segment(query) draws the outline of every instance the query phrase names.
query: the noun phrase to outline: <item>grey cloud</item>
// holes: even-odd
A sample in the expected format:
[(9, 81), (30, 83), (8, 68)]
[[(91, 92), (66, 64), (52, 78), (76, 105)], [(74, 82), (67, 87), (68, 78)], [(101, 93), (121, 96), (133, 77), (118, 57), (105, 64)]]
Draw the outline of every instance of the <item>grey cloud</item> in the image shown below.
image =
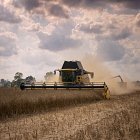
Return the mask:
[(104, 0), (62, 0), (63, 3), (69, 6), (76, 6), (74, 7), (79, 6), (86, 7), (84, 6), (89, 7), (94, 7), (103, 6), (104, 2)]
[[(64, 5), (70, 7), (74, 7), (83, 8), (88, 9), (86, 8), (95, 9), (108, 9), (108, 12), (113, 12), (117, 14), (123, 13), (125, 12), (125, 14), (135, 14), (138, 9), (140, 9), (140, 1), (138, 0), (105, 0), (13, 0), (13, 3), (15, 6), (20, 8), (23, 7), (28, 11), (33, 11), (31, 12), (37, 13), (39, 9), (41, 11), (42, 15), (45, 15), (46, 11), (52, 16), (63, 18), (67, 18), (69, 17), (67, 12), (64, 8), (63, 9)], [(112, 4), (120, 6), (119, 4), (122, 4), (124, 7), (125, 11), (122, 10), (115, 11), (113, 7), (112, 9)], [(120, 8), (123, 9), (123, 7)], [(38, 8), (38, 10), (35, 9)], [(57, 1), (57, 5), (56, 2), (56, 1)], [(135, 10), (132, 10), (133, 9)]]
[[(116, 29), (117, 27), (113, 24), (108, 24), (107, 27), (108, 29), (113, 30), (111, 29)], [(115, 23), (115, 21), (112, 22)]]
[(113, 28), (111, 27), (110, 29), (110, 24), (108, 27), (107, 25), (106, 31), (110, 30), (110, 33), (108, 34), (102, 34), (98, 35), (100, 34), (96, 35), (95, 39), (96, 38), (98, 41), (105, 40), (109, 40), (116, 41), (123, 40), (131, 36), (131, 34), (132, 34), (130, 29), (129, 28), (125, 28), (121, 29), (118, 27), (113, 26)]
[(128, 49), (125, 56), (122, 61), (122, 64), (140, 64), (140, 52), (138, 49), (136, 54), (135, 52), (134, 54), (134, 49), (132, 50), (133, 49)]
[(137, 26), (140, 27), (140, 20), (138, 21), (137, 22)]
[[(104, 9), (106, 7), (110, 7), (110, 4), (122, 4), (124, 7), (134, 9), (140, 9), (140, 0), (57, 0), (57, 1), (60, 6), (64, 5), (63, 4), (68, 6), (71, 7), (77, 7), (92, 8), (90, 9), (95, 8), (100, 8)], [(43, 7), (45, 5), (47, 10), (50, 6), (49, 3), (52, 3), (56, 1), (56, 0), (14, 0), (13, 3), (15, 6), (20, 7), (24, 7), (25, 9), (30, 11), (31, 10), (38, 7)], [(56, 9), (58, 8), (57, 6)], [(54, 15), (56, 15), (55, 13)]]
[(36, 52), (32, 53), (29, 51), (28, 53), (23, 56), (22, 57), (22, 61), (27, 64), (33, 66), (37, 66), (37, 64), (42, 66), (42, 68), (47, 65), (49, 66), (53, 66), (55, 65), (57, 66), (59, 62), (58, 63), (59, 59), (60, 58), (56, 59), (57, 56), (58, 58), (57, 54), (48, 52), (42, 53), (44, 52), (40, 53)]
[(66, 11), (67, 10), (65, 10), (59, 5), (53, 4), (53, 6), (52, 4), (48, 10), (50, 14), (57, 17), (68, 18), (69, 17)]
[(1, 5), (0, 6), (0, 21), (11, 23), (18, 23), (22, 20), (20, 18), (16, 16), (13, 12), (9, 11), (9, 9)]
[(40, 40), (40, 44), (39, 47), (43, 49), (46, 49), (52, 51), (59, 51), (67, 49), (72, 48), (78, 47), (80, 45), (80, 41), (78, 40), (73, 39), (68, 36), (62, 35), (61, 36), (61, 32), (59, 36), (59, 34), (50, 35), (50, 36), (43, 33), (39, 33), (38, 36)]
[(42, 26), (44, 26), (48, 25), (49, 21), (47, 19), (40, 15), (36, 14), (35, 13), (32, 17), (32, 18), (35, 23), (38, 23)]
[(13, 4), (17, 7), (22, 7), (22, 5), (25, 9), (30, 11), (31, 10), (37, 7), (39, 7), (40, 3), (39, 4), (39, 0), (13, 0)]
[[(52, 1), (48, 0), (19, 0), (21, 1), (17, 0), (14, 0), (13, 4), (17, 7), (23, 7), (27, 10), (30, 11), (36, 9), (34, 8), (39, 8), (44, 11), (44, 7), (49, 13), (49, 14), (56, 17), (67, 18), (69, 17), (66, 10), (63, 10), (65, 9), (61, 6), (63, 5), (58, 4), (60, 5), (56, 4), (53, 4), (53, 0)], [(34, 12), (36, 12), (35, 10)]]
[(86, 33), (94, 33), (99, 34), (104, 32), (102, 25), (95, 24), (97, 25), (84, 24), (85, 25), (81, 25), (80, 30)]
[(103, 60), (108, 61), (118, 61), (122, 59), (125, 54), (125, 50), (123, 46), (122, 46), (118, 43), (114, 41), (106, 40), (104, 40), (100, 42), (97, 48), (97, 55), (103, 58)]
[(11, 56), (15, 54), (17, 54), (16, 45), (15, 40), (12, 38), (7, 36), (1, 35), (0, 36), (0, 56)]
[(40, 32), (39, 34), (38, 32), (38, 36), (40, 40), (40, 44), (39, 47), (43, 49), (46, 49), (52, 51), (57, 51), (66, 50), (64, 49), (79, 47), (81, 43), (81, 41), (77, 39), (73, 39), (71, 36), (72, 32), (73, 27), (74, 29), (74, 24), (70, 22), (66, 22), (66, 23), (59, 25), (57, 25), (55, 29), (51, 35), (48, 35)]
[(140, 9), (140, 0), (118, 0), (118, 1), (123, 3), (124, 5), (125, 6), (129, 8), (136, 9)]
[(123, 4), (124, 6), (125, 7), (135, 9), (140, 9), (140, 1), (138, 0), (62, 0), (63, 3), (69, 6), (78, 6), (93, 8), (99, 7), (101, 8), (105, 8), (105, 6), (109, 6), (109, 4)]
[(108, 0), (104, 1), (106, 0), (83, 0), (83, 6), (90, 7), (90, 8), (94, 8), (98, 7), (105, 8), (105, 6), (109, 3), (105, 2)]
[(136, 17), (136, 23), (137, 27), (140, 27), (140, 12)]
[(63, 3), (69, 6), (79, 6), (82, 2), (84, 0), (62, 0)]
[(118, 32), (115, 32), (111, 34), (110, 33), (110, 38), (112, 38), (114, 40), (120, 40), (128, 38), (131, 34), (130, 30), (128, 28), (124, 28), (124, 29), (117, 33)]

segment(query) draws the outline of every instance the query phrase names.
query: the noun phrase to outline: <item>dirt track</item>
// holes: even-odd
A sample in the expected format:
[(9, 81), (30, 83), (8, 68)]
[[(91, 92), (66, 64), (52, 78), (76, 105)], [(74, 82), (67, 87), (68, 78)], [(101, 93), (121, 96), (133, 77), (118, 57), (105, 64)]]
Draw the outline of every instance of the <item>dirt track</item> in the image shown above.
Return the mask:
[(13, 120), (6, 122), (0, 122), (0, 139), (4, 140), (10, 138), (17, 139), (45, 139), (43, 140), (50, 139), (71, 139), (80, 140), (99, 139), (103, 140), (104, 139), (109, 140), (115, 139), (113, 140), (119, 139), (128, 140), (138, 140), (140, 137), (140, 92), (138, 92), (133, 94), (127, 95), (113, 96), (111, 100), (105, 100), (90, 104), (83, 105), (72, 108), (67, 108), (63, 110), (60, 110), (43, 114), (26, 117), (17, 120)]

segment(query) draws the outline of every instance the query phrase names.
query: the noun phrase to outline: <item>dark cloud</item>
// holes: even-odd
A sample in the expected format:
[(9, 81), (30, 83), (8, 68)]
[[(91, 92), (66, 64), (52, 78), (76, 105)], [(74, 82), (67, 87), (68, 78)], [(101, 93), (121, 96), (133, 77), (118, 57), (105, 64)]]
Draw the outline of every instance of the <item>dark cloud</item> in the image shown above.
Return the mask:
[[(113, 12), (117, 14), (122, 14), (123, 11), (126, 14), (135, 14), (138, 9), (140, 9), (140, 0), (13, 0), (13, 3), (15, 6), (20, 8), (23, 7), (28, 11), (36, 12), (37, 13), (40, 9), (40, 14), (45, 15), (46, 11), (48, 11), (51, 16), (53, 16), (63, 18), (67, 18), (69, 17), (67, 12), (64, 8), (63, 9), (64, 5), (68, 7), (83, 8), (87, 9), (89, 8), (95, 10), (93, 9), (98, 9), (102, 10), (103, 9), (107, 9), (109, 13), (110, 12)], [(118, 5), (118, 9), (121, 8), (119, 9), (121, 10), (116, 10), (112, 7), (113, 3), (114, 5)], [(123, 5), (124, 7), (121, 6)], [(120, 9), (125, 9), (123, 10)], [(131, 10), (134, 9), (136, 10)], [(39, 9), (36, 9), (37, 8)]]
[(10, 36), (0, 35), (0, 56), (11, 56), (15, 54), (17, 54), (16, 47), (15, 39), (11, 38)]
[(16, 16), (13, 12), (9, 11), (9, 9), (1, 5), (0, 6), (0, 21), (11, 23), (18, 23), (22, 20)]
[(57, 17), (68, 18), (69, 17), (66, 11), (67, 10), (65, 10), (59, 5), (53, 4), (53, 6), (52, 4), (48, 10), (50, 14)]
[[(117, 27), (113, 24), (108, 24), (107, 27), (109, 30), (117, 29)], [(116, 23), (116, 21), (113, 21), (113, 23)]]
[(13, 0), (13, 4), (17, 7), (22, 7), (22, 5), (25, 9), (30, 11), (31, 10), (35, 8), (40, 6), (39, 0)]
[(140, 26), (140, 20), (138, 21), (136, 22), (138, 23), (136, 23), (139, 28)]
[(52, 51), (59, 51), (67, 49), (72, 48), (78, 47), (80, 45), (80, 41), (78, 40), (73, 39), (68, 36), (63, 35), (62, 36), (60, 32), (60, 34), (50, 35), (50, 36), (43, 33), (39, 33), (38, 36), (40, 40), (40, 45), (38, 46), (42, 49), (46, 49)]
[(105, 7), (108, 3), (105, 2), (108, 0), (83, 0), (83, 4), (82, 2), (83, 6), (84, 6), (92, 8), (97, 8), (95, 7), (99, 8), (97, 7), (105, 8)]
[(105, 8), (105, 6), (109, 6), (109, 4), (123, 4), (124, 7), (135, 9), (140, 9), (140, 0), (62, 0), (62, 1), (65, 5), (72, 6), (78, 6), (90, 8), (97, 8), (95, 7), (100, 8), (98, 7), (102, 8)]
[(62, 0), (62, 1), (65, 5), (72, 6), (77, 7), (75, 6), (89, 7), (96, 7), (103, 6), (103, 5), (105, 2), (105, 0)]
[(103, 33), (103, 29), (102, 25), (96, 24), (97, 25), (84, 24), (82, 26), (81, 24), (80, 30), (86, 33), (94, 33), (98, 34)]
[(108, 61), (117, 61), (122, 59), (125, 54), (125, 50), (123, 46), (122, 46), (118, 43), (116, 41), (104, 40), (100, 42), (97, 49), (97, 54), (98, 56), (103, 58), (103, 60)]
[(31, 11), (29, 10), (34, 10), (36, 8), (41, 8), (41, 10), (45, 12), (47, 11), (44, 11), (44, 7), (49, 13), (49, 14), (56, 17), (67, 18), (69, 17), (66, 10), (63, 10), (65, 9), (61, 6), (63, 5), (53, 4), (53, 0), (52, 1), (52, 2), (49, 0), (19, 0), (21, 1), (17, 0), (14, 0), (13, 4), (17, 7), (24, 7), (26, 10)]
[(106, 1), (108, 0), (61, 0), (63, 4), (64, 4), (71, 7), (76, 7), (91, 8), (100, 8), (98, 7), (103, 8), (104, 8), (105, 5), (107, 5)]
[[(107, 7), (109, 8), (111, 4), (119, 5), (118, 6), (119, 8), (121, 3), (124, 7), (134, 9), (140, 9), (140, 0), (13, 0), (13, 4), (18, 7), (23, 7), (27, 10), (29, 11), (34, 9), (40, 7), (41, 9), (45, 7), (43, 6), (46, 6), (46, 10), (50, 9), (49, 10), (51, 14), (52, 13), (53, 16), (65, 17), (66, 16), (67, 18), (67, 14), (65, 13), (64, 12), (63, 7), (62, 9), (63, 4), (68, 6), (69, 7), (78, 7), (96, 9), (96, 8), (105, 9)], [(59, 5), (60, 6), (56, 5), (52, 6), (49, 5), (57, 1), (57, 2)], [(127, 12), (130, 10), (126, 10), (125, 12), (130, 14), (131, 12)], [(135, 13), (136, 12), (132, 11), (133, 12)], [(59, 15), (63, 14), (62, 15), (62, 16)], [(119, 12), (118, 10), (117, 12)]]
[(109, 34), (100, 34), (95, 36), (97, 37), (95, 37), (98, 41), (107, 40), (116, 41), (123, 40), (131, 36), (132, 32), (129, 28), (126, 28), (120, 29), (120, 27), (115, 27), (114, 25), (112, 29), (112, 27), (109, 26), (111, 25), (107, 26), (106, 31), (106, 32), (109, 31)]
[[(125, 28), (121, 30), (120, 31), (111, 33), (110, 35), (110, 39), (115, 40), (122, 40), (128, 38), (131, 34), (131, 33), (130, 29), (126, 28)], [(119, 30), (119, 29), (118, 28), (118, 30)]]
[(140, 12), (136, 17), (135, 21), (136, 19), (136, 26), (139, 27), (140, 27)]
[(81, 41), (76, 39), (74, 39), (71, 37), (72, 33), (72, 29), (73, 29), (75, 25), (72, 23), (66, 22), (66, 23), (59, 25), (57, 25), (55, 29), (52, 33), (53, 34), (49, 35), (42, 33), (38, 33), (38, 36), (40, 40), (40, 43), (39, 47), (43, 49), (46, 49), (52, 51), (59, 51), (71, 48), (79, 47), (81, 43)]
[(83, 0), (62, 0), (62, 3), (66, 4), (64, 5), (73, 6), (80, 6)]
[(140, 0), (116, 0), (119, 2), (124, 4), (124, 6), (129, 8), (136, 9), (140, 9)]

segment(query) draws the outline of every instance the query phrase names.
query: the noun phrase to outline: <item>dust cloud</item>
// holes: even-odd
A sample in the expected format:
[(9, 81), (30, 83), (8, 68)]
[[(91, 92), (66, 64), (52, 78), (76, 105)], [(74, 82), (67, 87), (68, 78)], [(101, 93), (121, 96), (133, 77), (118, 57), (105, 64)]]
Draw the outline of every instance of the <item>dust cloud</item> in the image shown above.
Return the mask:
[(56, 75), (54, 74), (50, 76), (47, 78), (45, 78), (45, 82), (48, 83), (46, 82), (52, 83), (59, 82), (59, 75), (57, 73)]
[(112, 78), (117, 75), (118, 75), (118, 74), (114, 72), (109, 69), (108, 68), (102, 61), (103, 60), (99, 59), (96, 57), (92, 55), (89, 54), (87, 55), (82, 59), (82, 63), (85, 70), (92, 72), (94, 72), (94, 78), (89, 80), (91, 80), (91, 82), (105, 82), (109, 88), (109, 89), (111, 93), (112, 94), (116, 95), (123, 94), (127, 94), (133, 92), (135, 90), (135, 86), (132, 84), (130, 80), (125, 77), (124, 83), (121, 82), (120, 79)]

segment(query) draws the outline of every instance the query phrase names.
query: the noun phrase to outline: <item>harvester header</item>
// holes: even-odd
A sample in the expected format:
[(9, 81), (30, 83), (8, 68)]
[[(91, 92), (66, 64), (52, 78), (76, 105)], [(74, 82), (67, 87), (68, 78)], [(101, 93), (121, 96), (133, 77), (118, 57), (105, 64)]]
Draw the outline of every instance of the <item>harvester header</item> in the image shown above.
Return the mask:
[(58, 69), (54, 70), (54, 73), (55, 75), (58, 70), (59, 74), (59, 82), (49, 83), (48, 81), (47, 83), (45, 82), (41, 84), (35, 83), (31, 85), (24, 83), (22, 83), (20, 87), (22, 90), (25, 89), (82, 89), (101, 90), (103, 91), (103, 95), (105, 98), (109, 98), (109, 90), (105, 82), (90, 82), (89, 74), (93, 79), (94, 73), (92, 72), (86, 71), (83, 67), (80, 61), (64, 61), (64, 62), (61, 69)]

